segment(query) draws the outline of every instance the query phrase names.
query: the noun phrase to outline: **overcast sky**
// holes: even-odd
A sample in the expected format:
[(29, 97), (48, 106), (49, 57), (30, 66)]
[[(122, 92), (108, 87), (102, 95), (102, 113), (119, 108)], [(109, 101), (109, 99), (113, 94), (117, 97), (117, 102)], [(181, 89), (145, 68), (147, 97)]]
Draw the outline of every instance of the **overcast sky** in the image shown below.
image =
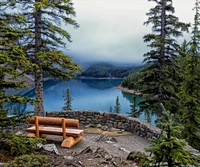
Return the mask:
[[(73, 43), (68, 44), (66, 53), (70, 56), (75, 60), (88, 61), (112, 61), (117, 62), (135, 64), (143, 62), (143, 54), (148, 50), (147, 46), (143, 41), (143, 36), (151, 31), (151, 26), (146, 27), (142, 23), (147, 20), (146, 13), (156, 4), (153, 2), (148, 2), (148, 0), (71, 0), (73, 1), (76, 13), (76, 21), (80, 24), (80, 28), (76, 29), (72, 29), (71, 27), (67, 26), (64, 28), (71, 34)], [(195, 0), (172, 0), (175, 8), (175, 15), (178, 16), (180, 21), (193, 23), (194, 12), (192, 9), (194, 6)], [(189, 35), (185, 34), (185, 38), (189, 38)]]

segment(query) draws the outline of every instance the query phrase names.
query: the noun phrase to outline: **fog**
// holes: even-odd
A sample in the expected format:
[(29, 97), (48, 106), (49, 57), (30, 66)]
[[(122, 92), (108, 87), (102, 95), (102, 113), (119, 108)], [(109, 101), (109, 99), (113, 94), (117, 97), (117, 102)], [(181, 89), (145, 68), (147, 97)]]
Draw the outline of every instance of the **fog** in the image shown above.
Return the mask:
[[(76, 21), (80, 24), (80, 28), (74, 29), (69, 26), (63, 28), (69, 32), (70, 32), (72, 39), (73, 43), (67, 43), (67, 48), (64, 52), (71, 57), (76, 61), (80, 62), (84, 62), (103, 61), (110, 62), (135, 64), (143, 62), (143, 56), (148, 50), (147, 44), (143, 42), (143, 36), (146, 34), (151, 32), (151, 26), (144, 26), (143, 24), (147, 19), (146, 13), (148, 12), (150, 8), (156, 4), (153, 2), (148, 2), (148, 0), (73, 0), (74, 6), (76, 13)], [(193, 23), (194, 12), (192, 9), (194, 6), (195, 0), (174, 0), (175, 15), (178, 16), (180, 21), (188, 23), (188, 22)], [(189, 41), (189, 34), (185, 34), (183, 38), (178, 39), (179, 42), (182, 42), (185, 37)]]

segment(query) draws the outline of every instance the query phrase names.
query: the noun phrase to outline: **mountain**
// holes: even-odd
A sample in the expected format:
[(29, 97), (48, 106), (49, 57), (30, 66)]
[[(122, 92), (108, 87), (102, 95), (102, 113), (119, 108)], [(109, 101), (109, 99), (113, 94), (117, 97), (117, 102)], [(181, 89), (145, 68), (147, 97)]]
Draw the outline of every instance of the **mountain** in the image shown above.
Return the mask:
[(83, 72), (82, 71), (81, 76), (86, 77), (90, 77), (101, 78), (108, 77), (113, 78), (111, 77), (118, 78), (122, 78), (129, 75), (129, 74), (134, 73), (139, 71), (145, 67), (145, 65), (137, 66), (122, 67), (113, 65), (108, 63), (104, 63), (100, 62), (101, 63), (96, 63), (92, 65), (87, 69)]

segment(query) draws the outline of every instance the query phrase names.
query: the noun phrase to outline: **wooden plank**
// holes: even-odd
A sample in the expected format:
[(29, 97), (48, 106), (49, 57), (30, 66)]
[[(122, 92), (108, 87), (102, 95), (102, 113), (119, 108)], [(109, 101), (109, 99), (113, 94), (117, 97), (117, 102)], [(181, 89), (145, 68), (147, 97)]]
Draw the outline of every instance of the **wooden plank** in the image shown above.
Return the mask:
[[(62, 126), (62, 118), (50, 117), (46, 117), (36, 116), (38, 117), (38, 121), (39, 125), (45, 125), (58, 126)], [(75, 128), (79, 128), (79, 120), (77, 119), (68, 119), (64, 118), (65, 120), (65, 125), (66, 127)], [(26, 120), (28, 124), (35, 124), (35, 115), (34, 117), (28, 118), (26, 119), (28, 120)]]
[(67, 139), (66, 138), (66, 130), (65, 123), (65, 119), (63, 117), (62, 122), (62, 128), (63, 136), (63, 140)]
[(36, 126), (35, 130), (36, 128), (36, 134), (35, 132), (36, 136), (36, 137), (40, 137), (39, 134), (39, 130), (38, 117), (35, 117), (35, 128)]
[[(59, 135), (63, 135), (62, 128), (50, 127), (39, 127), (39, 130), (40, 134), (46, 134)], [(83, 130), (78, 129), (74, 129), (66, 128), (66, 136), (78, 137), (83, 135)], [(36, 131), (35, 126), (28, 128), (25, 130), (30, 133), (35, 133)]]

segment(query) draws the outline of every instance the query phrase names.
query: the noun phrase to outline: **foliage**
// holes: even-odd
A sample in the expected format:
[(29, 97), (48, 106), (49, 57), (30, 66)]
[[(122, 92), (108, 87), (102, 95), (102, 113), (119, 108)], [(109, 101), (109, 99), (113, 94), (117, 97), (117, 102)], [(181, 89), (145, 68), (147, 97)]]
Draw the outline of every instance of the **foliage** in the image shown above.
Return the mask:
[(49, 158), (48, 157), (44, 155), (34, 154), (27, 154), (17, 157), (12, 161), (8, 164), (4, 165), (6, 167), (20, 167), (18, 166), (23, 167), (50, 167), (50, 163), (49, 165), (48, 160)]
[(180, 77), (182, 81), (180, 85), (178, 96), (180, 100), (179, 111), (178, 117), (184, 128), (182, 131), (182, 137), (185, 138), (188, 143), (193, 147), (199, 150), (200, 150), (200, 144), (199, 146), (200, 140), (200, 103), (199, 99), (200, 95), (200, 76), (199, 78), (200, 70), (200, 55), (199, 51), (200, 45), (200, 32), (198, 28), (200, 24), (200, 19), (199, 21), (200, 16), (199, 11), (200, 7), (199, 6), (200, 2), (196, 1), (195, 5), (195, 9), (196, 13), (194, 18), (194, 22), (191, 41), (187, 44), (187, 49), (186, 49), (182, 51), (183, 55), (180, 62), (179, 63), (181, 67), (181, 70)]
[[(31, 67), (27, 58), (23, 51), (23, 48), (15, 43), (14, 41), (18, 40), (23, 37), (23, 34), (28, 32), (17, 28), (13, 28), (12, 24), (24, 25), (25, 21), (23, 16), (21, 15), (11, 15), (5, 12), (6, 4), (4, 3), (0, 3), (0, 109), (3, 114), (7, 111), (3, 110), (4, 103), (9, 102), (25, 103), (31, 100), (30, 98), (22, 97), (21, 96), (7, 95), (5, 93), (5, 89), (11, 88), (16, 89), (18, 89), (26, 86), (24, 82), (19, 80), (20, 76), (22, 76), (27, 69), (27, 68), (31, 69)], [(22, 70), (17, 70), (19, 68)]]
[(72, 106), (71, 102), (72, 104), (72, 99), (70, 93), (70, 89), (68, 88), (67, 87), (66, 94), (66, 95), (62, 97), (64, 97), (65, 105), (62, 109), (65, 110), (72, 110)]
[(123, 87), (127, 87), (128, 89), (132, 89), (137, 91), (145, 88), (146, 87), (142, 85), (138, 85), (137, 83), (142, 77), (142, 73), (138, 72), (134, 73), (133, 73), (124, 78), (121, 84)]
[(119, 97), (117, 95), (116, 102), (114, 109), (115, 107), (115, 113), (118, 113), (119, 115), (121, 108), (121, 106), (119, 101)]
[(109, 112), (112, 113), (113, 111), (113, 109), (111, 105), (109, 108)]
[(90, 77), (101, 78), (105, 77), (109, 77), (122, 78), (129, 75), (129, 74), (134, 73), (144, 68), (144, 66), (140, 66), (124, 67), (120, 67), (105, 63), (97, 63), (92, 65), (91, 65), (87, 70), (81, 73), (81, 76)]
[(28, 117), (26, 116), (30, 116), (25, 113), (20, 115), (8, 116), (7, 115), (7, 110), (1, 110), (0, 119), (0, 126), (1, 130), (8, 128), (9, 125), (10, 129), (16, 126), (21, 123), (24, 123), (26, 118)]
[(137, 100), (136, 102), (137, 97), (134, 93), (133, 98), (131, 104), (130, 103), (131, 112), (128, 113), (129, 116), (132, 117), (138, 118), (140, 116), (140, 112), (138, 112), (137, 105)]
[(148, 95), (148, 96), (141, 104), (144, 108), (148, 108), (147, 111), (156, 111), (159, 117), (162, 115), (162, 110), (159, 103), (162, 103), (168, 107), (176, 106), (177, 98), (175, 94), (175, 84), (173, 80), (174, 76), (174, 71), (176, 71), (176, 65), (175, 61), (174, 61), (178, 54), (178, 49), (179, 47), (176, 41), (178, 37), (182, 36), (182, 33), (188, 29), (189, 25), (181, 22), (179, 22), (178, 18), (173, 15), (175, 11), (172, 5), (172, 0), (149, 0), (156, 3), (155, 7), (151, 8), (147, 14), (148, 20), (143, 24), (147, 25), (152, 24), (152, 33), (148, 34), (144, 36), (144, 42), (147, 42), (151, 50), (144, 55), (144, 62), (150, 65), (141, 72), (142, 78), (138, 81), (139, 85), (145, 86), (141, 93)]
[[(42, 1), (38, 0), (34, 1), (32, 0), (28, 1), (24, 0), (17, 0), (13, 1), (7, 0), (6, 1), (7, 6), (9, 10), (13, 6), (18, 7), (18, 12), (26, 17), (26, 25), (22, 26), (24, 30), (30, 30), (31, 34), (24, 37), (19, 43), (24, 46), (24, 50), (29, 59), (31, 63), (37, 65), (38, 69), (34, 68), (35, 82), (35, 97), (38, 102), (35, 106), (35, 113), (42, 114), (44, 110), (43, 103), (43, 74), (47, 75), (54, 78), (60, 78), (65, 80), (71, 77), (76, 75), (77, 71), (82, 70), (76, 63), (72, 62), (71, 58), (65, 54), (59, 49), (66, 46), (66, 42), (62, 41), (65, 39), (69, 42), (71, 42), (71, 36), (67, 31), (62, 28), (64, 24), (68, 25), (72, 25), (74, 28), (78, 28), (78, 25), (74, 19), (73, 21), (73, 17), (75, 17), (75, 12), (73, 7), (73, 3), (69, 0), (49, 1)], [(13, 11), (14, 14), (17, 11)]]
[(133, 161), (138, 165), (140, 165), (142, 161), (145, 161), (143, 160), (148, 158), (147, 157), (144, 153), (132, 151), (133, 152), (130, 152), (127, 158), (127, 160), (129, 160)]
[(196, 161), (196, 158), (191, 155), (190, 151), (185, 149), (186, 144), (185, 140), (176, 138), (180, 135), (180, 132), (181, 126), (177, 125), (173, 120), (174, 115), (170, 114), (169, 110), (168, 112), (161, 104), (163, 111), (163, 116), (159, 118), (158, 123), (159, 127), (163, 130), (162, 131), (160, 135), (157, 139), (152, 139), (150, 147), (145, 151), (150, 152), (150, 157), (142, 159), (141, 166), (147, 167), (152, 166), (156, 167), (157, 166), (159, 167), (164, 165), (169, 167), (185, 165), (184, 166), (194, 165), (195, 166), (199, 166)]
[(39, 138), (33, 138), (26, 136), (11, 134), (0, 134), (1, 151), (2, 150), (4, 150), (5, 154), (9, 155), (20, 156), (18, 155), (28, 154), (37, 150), (38, 150), (38, 148), (37, 144), (46, 142), (44, 141), (46, 140)]

